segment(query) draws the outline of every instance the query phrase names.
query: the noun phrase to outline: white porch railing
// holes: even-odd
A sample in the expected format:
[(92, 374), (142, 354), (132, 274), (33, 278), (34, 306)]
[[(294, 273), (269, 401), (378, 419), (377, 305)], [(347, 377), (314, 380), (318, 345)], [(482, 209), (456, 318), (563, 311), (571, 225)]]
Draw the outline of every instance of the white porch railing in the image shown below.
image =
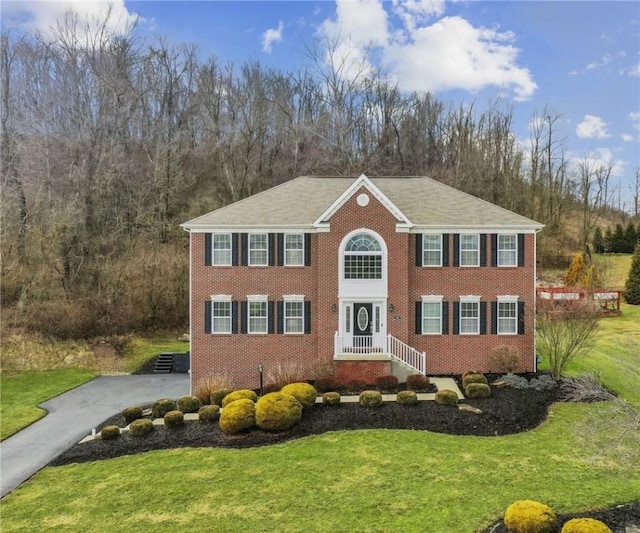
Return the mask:
[(335, 356), (346, 355), (360, 356), (383, 355), (387, 355), (404, 363), (423, 375), (426, 373), (426, 356), (425, 352), (420, 352), (391, 335), (353, 336), (342, 336), (335, 332), (334, 352)]

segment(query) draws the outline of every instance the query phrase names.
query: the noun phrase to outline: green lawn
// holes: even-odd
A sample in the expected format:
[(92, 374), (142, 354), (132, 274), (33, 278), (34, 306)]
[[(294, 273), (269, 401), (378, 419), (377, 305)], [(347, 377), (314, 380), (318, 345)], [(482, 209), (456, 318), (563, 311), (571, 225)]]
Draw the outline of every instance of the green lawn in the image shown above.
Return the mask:
[(178, 334), (171, 333), (153, 337), (134, 337), (131, 347), (127, 351), (125, 355), (126, 359), (126, 372), (134, 372), (146, 361), (158, 355), (162, 352), (185, 352), (189, 350), (189, 343), (178, 339)]
[(61, 370), (43, 371), (32, 371), (13, 374), (3, 373), (0, 377), (0, 439), (4, 439), (46, 415), (45, 411), (36, 406), (40, 403), (78, 386), (94, 378), (96, 374), (86, 370), (70, 368)]

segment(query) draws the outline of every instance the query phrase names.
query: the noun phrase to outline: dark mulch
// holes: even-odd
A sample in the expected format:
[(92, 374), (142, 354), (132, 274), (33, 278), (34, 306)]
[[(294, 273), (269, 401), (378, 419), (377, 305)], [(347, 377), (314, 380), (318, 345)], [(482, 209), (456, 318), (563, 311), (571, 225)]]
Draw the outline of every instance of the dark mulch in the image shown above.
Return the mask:
[[(356, 403), (343, 403), (337, 406), (327, 406), (319, 404), (304, 412), (301, 422), (286, 432), (269, 433), (254, 429), (239, 435), (231, 436), (223, 434), (217, 424), (203, 424), (199, 422), (186, 422), (182, 428), (169, 430), (162, 426), (154, 428), (151, 434), (141, 438), (124, 433), (114, 441), (103, 441), (99, 439), (72, 447), (51, 462), (51, 466), (93, 461), (163, 449), (186, 447), (212, 447), (245, 448), (268, 445), (331, 431), (366, 429), (401, 429), (424, 430), (455, 435), (483, 436), (488, 438), (531, 430), (541, 424), (546, 419), (550, 405), (558, 399), (556, 391), (542, 391), (492, 387), (492, 397), (485, 399), (466, 399), (464, 403), (482, 409), (481, 415), (463, 411), (453, 406), (443, 406), (431, 401), (422, 402), (414, 406), (402, 406), (392, 401), (377, 408), (365, 408)], [(640, 504), (636, 503), (592, 513), (559, 517), (561, 523), (575, 516), (587, 516), (601, 519), (616, 533), (624, 533), (627, 525), (640, 525)], [(125, 423), (121, 415), (117, 414), (105, 421), (100, 427), (111, 424), (123, 427)], [(501, 520), (487, 529), (485, 533), (506, 533)]]

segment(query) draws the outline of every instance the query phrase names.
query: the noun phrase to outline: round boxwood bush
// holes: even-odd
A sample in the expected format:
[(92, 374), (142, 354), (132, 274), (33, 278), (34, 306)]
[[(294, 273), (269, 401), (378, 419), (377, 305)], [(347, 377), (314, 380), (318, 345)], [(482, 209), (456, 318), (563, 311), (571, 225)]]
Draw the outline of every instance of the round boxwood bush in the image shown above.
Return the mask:
[(261, 397), (257, 402), (255, 406), (255, 423), (261, 429), (267, 431), (281, 431), (289, 429), (301, 420), (303, 408), (297, 398), (292, 395), (281, 391), (269, 393)]
[(286, 385), (281, 389), (281, 392), (294, 396), (300, 403), (303, 407), (305, 409), (312, 407), (315, 403), (317, 395), (317, 391), (314, 386), (304, 382), (299, 382)]
[(184, 413), (196, 413), (201, 406), (201, 402), (197, 397), (193, 396), (186, 396), (179, 399), (177, 405), (178, 410)]
[(104, 427), (101, 431), (100, 435), (102, 440), (114, 440), (120, 436), (120, 428), (115, 425), (109, 425)]
[(149, 419), (142, 418), (133, 421), (130, 426), (130, 433), (134, 436), (143, 436), (149, 434), (153, 429), (153, 422)]
[(365, 390), (360, 393), (359, 398), (359, 402), (361, 406), (368, 407), (378, 407), (383, 404), (383, 400), (382, 395), (379, 391), (375, 390)]
[(557, 528), (557, 519), (555, 514), (550, 507), (542, 503), (531, 500), (521, 500), (515, 502), (508, 507), (505, 513), (504, 522), (507, 529), (512, 533), (553, 533)]
[(489, 385), (483, 383), (479, 383), (469, 383), (465, 388), (465, 395), (469, 398), (487, 398), (491, 396), (491, 390)]
[(463, 388), (472, 383), (481, 383), (486, 384), (488, 383), (486, 378), (483, 374), (479, 372), (472, 371), (470, 372), (465, 372), (462, 377), (462, 382)]
[(231, 403), (240, 399), (248, 399), (255, 403), (258, 399), (257, 395), (254, 391), (247, 389), (240, 389), (232, 392), (228, 394), (223, 398), (221, 407), (225, 407)]
[(184, 422), (184, 415), (182, 411), (178, 410), (174, 410), (169, 412), (164, 415), (164, 422), (165, 426), (169, 429), (173, 429), (178, 428), (183, 426)]
[(223, 409), (220, 416), (219, 423), (221, 430), (226, 434), (236, 434), (255, 426), (255, 404), (251, 399), (245, 398), (240, 398), (228, 404)]
[(325, 405), (336, 405), (340, 404), (341, 400), (341, 395), (337, 392), (334, 391), (330, 392), (325, 392), (322, 396), (322, 403)]
[(398, 404), (403, 405), (416, 405), (418, 402), (418, 397), (415, 391), (411, 390), (404, 390), (406, 391), (401, 391), (397, 393), (396, 400)]
[(604, 523), (598, 520), (590, 518), (575, 518), (566, 522), (562, 528), (561, 533), (612, 533), (612, 530)]
[(458, 396), (456, 392), (448, 389), (444, 389), (436, 392), (435, 397), (435, 402), (439, 404), (446, 405), (457, 405), (458, 401)]
[(215, 404), (202, 406), (198, 411), (199, 421), (203, 423), (210, 423), (214, 422), (218, 420), (220, 415), (220, 407)]
[(142, 417), (143, 413), (142, 408), (138, 407), (127, 407), (122, 411), (122, 415), (127, 425), (133, 421)]
[(225, 388), (221, 389), (217, 389), (212, 392), (210, 396), (210, 403), (217, 405), (221, 407), (224, 397), (233, 392), (232, 389)]
[(164, 399), (160, 399), (155, 402), (152, 407), (152, 414), (153, 418), (163, 418), (165, 414), (177, 408), (176, 400), (165, 398)]

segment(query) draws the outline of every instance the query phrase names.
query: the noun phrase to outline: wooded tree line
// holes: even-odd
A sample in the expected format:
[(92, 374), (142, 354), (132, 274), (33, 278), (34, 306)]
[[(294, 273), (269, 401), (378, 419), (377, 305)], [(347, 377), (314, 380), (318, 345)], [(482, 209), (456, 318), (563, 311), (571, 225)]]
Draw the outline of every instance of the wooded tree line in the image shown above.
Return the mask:
[(640, 244), (640, 226), (637, 227), (631, 220), (625, 228), (621, 223), (617, 223), (614, 228), (608, 227), (603, 231), (599, 226), (595, 228), (593, 239), (594, 250), (598, 253), (633, 253), (637, 245)]
[(561, 242), (566, 209), (581, 206), (584, 243), (598, 224), (598, 210), (611, 205), (614, 191), (609, 190), (610, 167), (597, 166), (586, 159), (577, 172), (570, 171), (559, 126), (560, 115), (546, 108), (532, 117), (529, 147), (520, 146), (512, 129), (513, 111), (499, 100), (481, 111), (472, 105), (450, 105), (427, 93), (403, 94), (381, 73), (347, 77), (346, 63), (327, 42), (309, 51), (310, 68), (295, 72), (281, 72), (252, 61), (236, 66), (216, 58), (202, 59), (196, 45), (170, 43), (162, 38), (150, 43), (137, 40), (132, 31), (122, 37), (109, 34), (106, 22), (90, 28), (70, 12), (59, 23), (51, 36), (3, 34), (1, 38), (2, 230), (2, 302), (13, 322), (61, 337), (76, 337), (185, 326), (188, 319), (188, 240), (178, 225), (185, 220), (301, 175), (428, 175), (447, 184), (547, 224), (547, 242)]

